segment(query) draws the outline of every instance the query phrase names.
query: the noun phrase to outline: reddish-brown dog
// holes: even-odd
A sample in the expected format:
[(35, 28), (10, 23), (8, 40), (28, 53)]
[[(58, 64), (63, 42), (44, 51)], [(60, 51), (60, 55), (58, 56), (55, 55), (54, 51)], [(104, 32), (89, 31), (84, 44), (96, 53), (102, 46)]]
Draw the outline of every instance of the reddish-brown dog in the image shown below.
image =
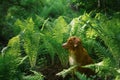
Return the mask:
[(81, 68), (81, 66), (88, 65), (88, 64), (92, 64), (93, 62), (92, 58), (90, 57), (85, 49), (82, 45), (82, 44), (81, 40), (77, 37), (73, 36), (74, 37), (70, 37), (67, 41), (67, 42), (62, 45), (64, 48), (69, 50), (69, 64), (72, 65), (79, 65), (79, 67), (77, 67), (77, 70), (81, 71), (80, 72), (85, 74), (89, 76), (94, 74), (94, 73), (91, 69), (85, 68)]

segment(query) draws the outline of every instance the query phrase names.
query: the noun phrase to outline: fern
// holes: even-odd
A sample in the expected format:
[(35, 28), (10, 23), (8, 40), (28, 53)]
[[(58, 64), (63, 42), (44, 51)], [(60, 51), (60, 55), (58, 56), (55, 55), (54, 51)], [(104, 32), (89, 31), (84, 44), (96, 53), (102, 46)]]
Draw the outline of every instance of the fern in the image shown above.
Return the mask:
[[(117, 77), (115, 76), (120, 74), (116, 68), (114, 66), (111, 59), (109, 58), (107, 58), (102, 61), (98, 63), (93, 64), (84, 66), (82, 67), (90, 68), (96, 71), (96, 72), (100, 77), (104, 78), (108, 76), (108, 75), (114, 78)], [(110, 72), (111, 72), (111, 73), (110, 74)]]
[(115, 80), (119, 80), (120, 78), (120, 76), (118, 74), (115, 79)]
[(3, 80), (9, 80), (22, 79), (22, 75), (18, 68), (19, 66), (22, 62), (22, 57), (19, 56), (21, 56), (20, 43), (20, 39), (19, 35), (15, 37), (13, 37), (13, 38), (9, 40), (7, 47), (3, 48), (2, 53), (2, 55), (0, 55), (0, 79)]
[(44, 76), (42, 74), (35, 71), (31, 71), (35, 74), (34, 75), (30, 75), (26, 76), (23, 77), (23, 80), (44, 80)]
[(118, 43), (119, 43), (119, 36), (118, 36), (120, 32), (119, 28), (120, 30), (119, 24), (120, 26), (119, 21), (119, 19), (113, 19), (109, 20), (107, 22), (107, 20), (103, 22), (102, 21), (99, 25), (101, 26), (98, 26), (94, 27), (96, 30), (98, 34), (105, 43), (107, 45), (108, 49), (111, 53), (113, 56), (115, 60), (116, 66), (117, 67), (119, 68), (119, 61), (118, 61), (120, 57), (119, 53), (120, 51), (120, 47)]
[(42, 36), (44, 40), (42, 41), (44, 41), (44, 45), (49, 53), (52, 59), (53, 64), (54, 62), (53, 63), (54, 60), (55, 54), (56, 56), (57, 54), (61, 62), (64, 66), (67, 65), (67, 60), (66, 62), (67, 58), (66, 56), (68, 55), (64, 53), (66, 52), (62, 49), (62, 44), (65, 38), (67, 38), (67, 35), (64, 34), (67, 32), (67, 24), (63, 17), (62, 16), (60, 17), (53, 22), (55, 23), (51, 26), (53, 26), (52, 30), (49, 26), (50, 29), (47, 29), (50, 31), (45, 30), (47, 31), (43, 30), (44, 32), (43, 31), (44, 35)]
[[(118, 36), (120, 32), (119, 25), (119, 20), (115, 19), (109, 20), (107, 18), (102, 18), (105, 17), (106, 16), (102, 16), (102, 17), (101, 19), (101, 15), (98, 15), (97, 15), (96, 19), (91, 18), (91, 15), (89, 14), (85, 14), (83, 15), (78, 18), (73, 19), (70, 24), (71, 28), (70, 33), (71, 36), (75, 35), (76, 36), (80, 36), (84, 42), (83, 42), (85, 47), (87, 48), (88, 52), (92, 53), (94, 48), (95, 53), (96, 51), (99, 56), (100, 54), (99, 58), (105, 59), (106, 58), (110, 58), (110, 62), (109, 64), (109, 60), (103, 60), (105, 66), (101, 66), (98, 68), (103, 68), (98, 70), (98, 71), (102, 73), (98, 74), (101, 75), (105, 78), (107, 76), (109, 76), (109, 71), (111, 71), (115, 72), (114, 77), (115, 79), (116, 73), (118, 76), (117, 70), (116, 72), (116, 68), (118, 71), (119, 67), (119, 60), (120, 56), (119, 55), (120, 50), (119, 47), (120, 49), (118, 42), (119, 44), (119, 36)], [(106, 45), (101, 45), (101, 42), (98, 42), (95, 40), (97, 36), (100, 36), (101, 40), (103, 40), (105, 44)], [(106, 76), (103, 75), (107, 74), (106, 75)], [(111, 74), (110, 74), (111, 76), (113, 75)], [(97, 17), (99, 16), (99, 18)], [(106, 62), (108, 61), (108, 63)], [(105, 70), (105, 74), (104, 72)], [(115, 23), (112, 23), (113, 22)], [(116, 27), (113, 27), (114, 26)]]
[(94, 80), (91, 78), (86, 78), (88, 77), (84, 74), (82, 74), (78, 72), (75, 73), (75, 74), (79, 80)]
[(36, 64), (37, 54), (39, 48), (39, 44), (40, 36), (39, 32), (35, 31), (34, 30), (34, 25), (32, 20), (30, 18), (30, 21), (29, 19), (30, 23), (28, 22), (27, 24), (29, 25), (26, 26), (27, 28), (24, 33), (24, 47), (27, 55), (28, 55), (30, 62), (32, 68), (35, 67)]
[[(7, 55), (6, 53), (4, 57), (0, 55), (0, 80), (11, 80), (22, 79), (22, 75), (18, 68), (19, 66), (20, 60), (21, 59), (13, 55), (7, 53)], [(13, 52), (12, 54), (14, 54)]]
[(27, 18), (29, 19), (25, 20), (25, 22), (23, 22), (19, 20), (16, 21), (18, 22), (14, 23), (20, 26), (18, 27), (20, 27), (22, 32), (21, 35), (22, 40), (24, 44), (23, 45), (25, 51), (29, 58), (31, 67), (34, 68), (36, 64), (37, 55), (39, 47), (40, 34), (38, 30), (36, 28), (33, 20), (31, 19), (33, 18)]
[(102, 55), (104, 55), (103, 59), (104, 58), (111, 58), (112, 61), (114, 61), (114, 60), (113, 56), (109, 50), (110, 49), (107, 49), (99, 43), (95, 43), (95, 47), (96, 45), (95, 50), (96, 51)]
[(21, 53), (20, 55), (21, 52), (20, 47), (20, 39), (19, 35), (17, 36), (16, 36), (9, 40), (7, 47), (3, 48), (3, 52), (2, 53), (4, 57), (6, 54), (10, 54), (16, 56), (16, 57), (20, 57)]

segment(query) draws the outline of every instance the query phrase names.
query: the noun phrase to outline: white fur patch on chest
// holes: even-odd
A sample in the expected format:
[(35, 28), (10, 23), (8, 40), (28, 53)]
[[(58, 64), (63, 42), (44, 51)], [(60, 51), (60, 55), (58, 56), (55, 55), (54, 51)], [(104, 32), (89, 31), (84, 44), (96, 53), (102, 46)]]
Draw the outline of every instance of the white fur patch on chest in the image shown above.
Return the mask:
[(69, 58), (69, 64), (72, 65), (76, 65), (77, 63), (75, 59), (75, 56), (74, 55), (70, 55)]

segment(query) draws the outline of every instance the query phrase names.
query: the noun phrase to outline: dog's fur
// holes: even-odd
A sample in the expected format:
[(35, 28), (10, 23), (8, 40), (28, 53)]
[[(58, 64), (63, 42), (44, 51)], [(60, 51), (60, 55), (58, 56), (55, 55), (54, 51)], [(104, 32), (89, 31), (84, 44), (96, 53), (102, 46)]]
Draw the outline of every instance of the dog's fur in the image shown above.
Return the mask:
[(69, 63), (72, 67), (72, 65), (77, 65), (80, 67), (77, 67), (77, 70), (80, 72), (85, 74), (89, 76), (94, 74), (94, 71), (90, 70), (92, 69), (85, 68), (81, 68), (81, 66), (88, 65), (88, 64), (92, 64), (93, 62), (92, 58), (90, 57), (85, 49), (82, 45), (82, 44), (81, 40), (77, 37), (73, 36), (74, 37), (70, 37), (67, 41), (67, 42), (62, 45), (64, 48), (69, 50)]

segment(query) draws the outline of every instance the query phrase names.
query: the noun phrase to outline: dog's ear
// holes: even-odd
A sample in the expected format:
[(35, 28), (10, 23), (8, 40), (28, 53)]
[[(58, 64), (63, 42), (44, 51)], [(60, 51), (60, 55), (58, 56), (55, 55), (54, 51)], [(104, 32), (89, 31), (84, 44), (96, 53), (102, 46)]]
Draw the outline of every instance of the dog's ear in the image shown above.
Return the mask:
[(78, 38), (74, 38), (74, 47), (77, 47), (80, 41), (80, 39)]

